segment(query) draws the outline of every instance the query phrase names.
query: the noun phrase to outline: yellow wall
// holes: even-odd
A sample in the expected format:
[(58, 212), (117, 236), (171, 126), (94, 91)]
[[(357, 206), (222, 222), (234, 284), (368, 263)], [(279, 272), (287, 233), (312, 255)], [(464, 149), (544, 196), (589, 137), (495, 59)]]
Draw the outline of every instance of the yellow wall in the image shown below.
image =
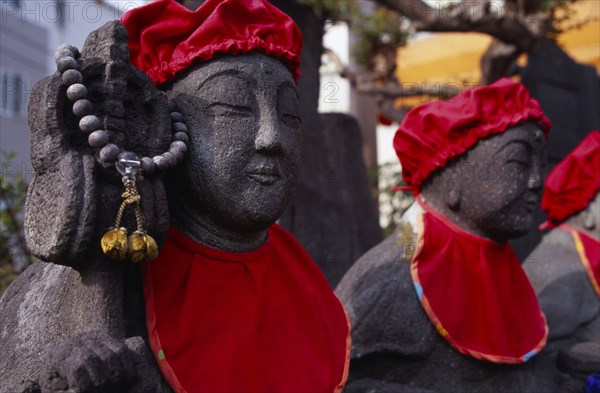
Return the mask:
[[(398, 51), (398, 78), (403, 83), (476, 83), (480, 78), (479, 61), (492, 39), (487, 35), (474, 33), (433, 33), (428, 36), (412, 41)], [(572, 24), (588, 20), (581, 28), (568, 31), (560, 36), (558, 41), (565, 51), (578, 62), (593, 65), (600, 73), (600, 0), (580, 0), (572, 6), (576, 13), (569, 23)]]
[(559, 37), (558, 42), (577, 62), (589, 64), (595, 66), (597, 71), (600, 72), (600, 0), (580, 0), (580, 2), (575, 4), (574, 7), (577, 13), (575, 16), (575, 21), (588, 21), (581, 28), (568, 31)]

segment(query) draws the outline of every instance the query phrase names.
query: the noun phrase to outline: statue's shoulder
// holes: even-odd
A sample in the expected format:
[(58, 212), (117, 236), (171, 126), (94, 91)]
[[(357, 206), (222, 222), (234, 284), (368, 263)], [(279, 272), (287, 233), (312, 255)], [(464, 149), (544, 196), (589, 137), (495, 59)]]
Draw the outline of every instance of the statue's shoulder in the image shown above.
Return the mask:
[(580, 260), (570, 233), (557, 228), (546, 234), (539, 245), (526, 260), (523, 267), (537, 295), (541, 307), (546, 316), (550, 331), (549, 336), (551, 340), (569, 335), (582, 326), (588, 323), (600, 314), (600, 305), (591, 283), (583, 265)]
[(570, 234), (560, 228), (556, 228), (544, 235), (541, 241), (526, 259), (523, 264), (523, 268), (526, 272), (532, 284), (538, 292), (565, 275), (579, 271), (584, 272), (583, 266), (579, 263), (576, 249), (572, 238)]
[(403, 221), (396, 232), (369, 251), (355, 263), (343, 278), (336, 290), (348, 313), (351, 322), (353, 346), (352, 357), (356, 358), (375, 353), (388, 352), (413, 356), (426, 356), (433, 348), (437, 339), (435, 330), (420, 304), (410, 276), (410, 262), (416, 246), (416, 234), (409, 222)]

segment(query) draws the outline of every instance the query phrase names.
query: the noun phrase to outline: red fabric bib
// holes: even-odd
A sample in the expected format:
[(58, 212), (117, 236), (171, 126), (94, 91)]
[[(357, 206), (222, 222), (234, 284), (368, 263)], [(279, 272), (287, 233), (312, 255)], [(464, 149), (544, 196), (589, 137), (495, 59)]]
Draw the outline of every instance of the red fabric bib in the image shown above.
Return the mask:
[(340, 392), (347, 378), (350, 344), (349, 325), (344, 309), (318, 268), (294, 238), (276, 224), (269, 229), (267, 241), (257, 250), (239, 253), (216, 250), (199, 244), (172, 228), (162, 250), (157, 259), (144, 264), (144, 289), (150, 345), (165, 378), (176, 392), (200, 393), (237, 392)]
[(567, 224), (563, 224), (559, 227), (572, 235), (579, 257), (585, 269), (597, 295), (600, 297), (600, 241), (582, 232), (575, 229)]
[(546, 342), (548, 328), (534, 291), (525, 274), (517, 257), (508, 243), (497, 243), (466, 232), (429, 206), (421, 203), (426, 212), (422, 213), (419, 231), (419, 251), (415, 254), (411, 266), (412, 279), (421, 303), (437, 330), (449, 344), (461, 353), (478, 359), (499, 363), (523, 363), (539, 352)]

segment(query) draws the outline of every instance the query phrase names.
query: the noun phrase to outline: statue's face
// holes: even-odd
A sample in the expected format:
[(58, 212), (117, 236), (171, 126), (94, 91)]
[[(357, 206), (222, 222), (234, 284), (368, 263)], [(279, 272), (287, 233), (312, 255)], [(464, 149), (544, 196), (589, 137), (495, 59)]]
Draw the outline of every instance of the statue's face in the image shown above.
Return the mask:
[(185, 199), (194, 201), (194, 207), (213, 223), (235, 231), (245, 232), (265, 229), (274, 222), (284, 210), (296, 182), (301, 148), (301, 137), (298, 98), (293, 79), (287, 68), (277, 60), (261, 54), (225, 56), (197, 66), (178, 80), (168, 94), (184, 115), (189, 131), (189, 151), (186, 155), (180, 174), (181, 192), (190, 193)]
[(533, 223), (533, 212), (538, 208), (543, 186), (543, 169), (546, 157), (546, 141), (541, 130), (536, 124), (523, 123), (500, 134), (481, 140), (457, 163), (459, 176), (454, 180), (459, 182), (460, 206), (456, 213), (465, 228), (490, 239), (501, 241), (521, 236), (529, 231)]
[(600, 192), (597, 192), (594, 198), (592, 198), (586, 208), (581, 211), (574, 214), (566, 219), (566, 223), (581, 231), (582, 231), (595, 238), (600, 239)]

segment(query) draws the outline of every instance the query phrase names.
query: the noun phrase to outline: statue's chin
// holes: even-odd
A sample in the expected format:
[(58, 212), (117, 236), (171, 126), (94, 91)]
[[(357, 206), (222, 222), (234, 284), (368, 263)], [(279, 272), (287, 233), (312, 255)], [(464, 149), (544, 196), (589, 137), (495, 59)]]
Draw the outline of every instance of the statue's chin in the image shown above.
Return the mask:
[(283, 208), (279, 210), (264, 211), (255, 211), (249, 212), (241, 219), (234, 220), (236, 219), (227, 220), (223, 224), (231, 231), (243, 233), (251, 233), (263, 231), (267, 229), (274, 224), (283, 212)]
[(531, 224), (521, 226), (512, 228), (508, 228), (499, 231), (497, 230), (492, 233), (487, 234), (484, 236), (497, 242), (503, 242), (514, 239), (522, 237), (528, 233), (532, 226)]

